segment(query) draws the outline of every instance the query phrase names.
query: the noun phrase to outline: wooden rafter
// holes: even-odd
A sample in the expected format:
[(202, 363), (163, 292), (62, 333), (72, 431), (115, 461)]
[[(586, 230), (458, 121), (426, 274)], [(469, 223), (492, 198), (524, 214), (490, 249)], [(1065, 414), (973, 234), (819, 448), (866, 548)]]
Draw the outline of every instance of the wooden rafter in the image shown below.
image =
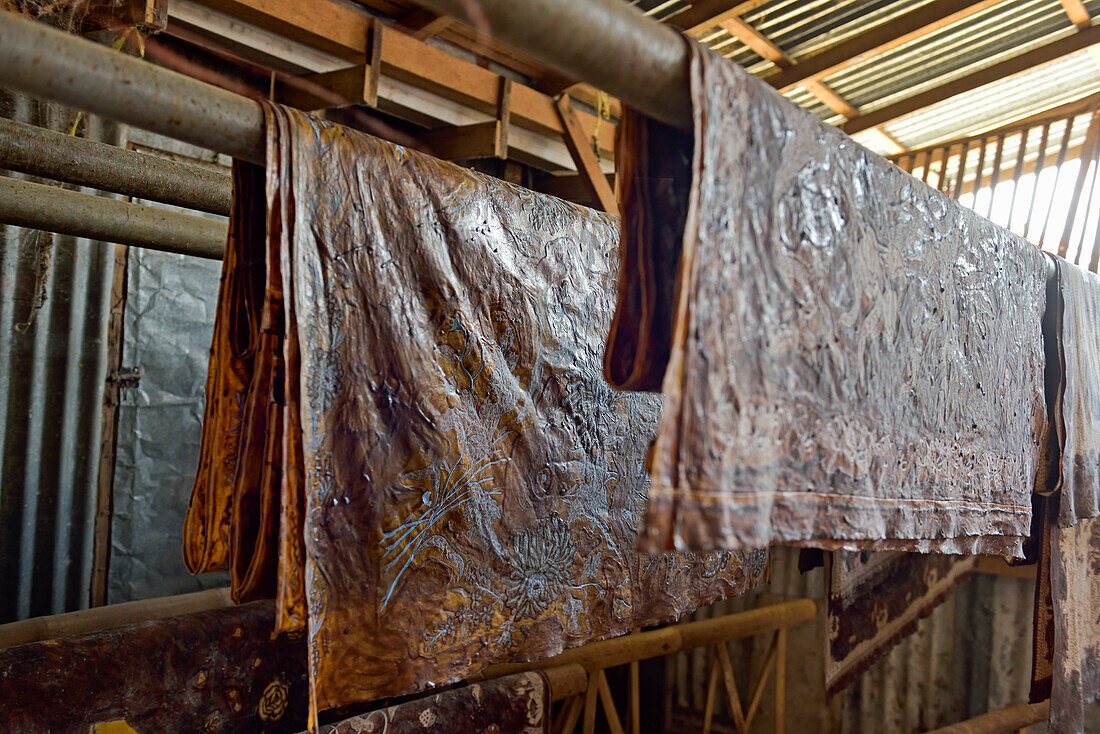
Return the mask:
[[(737, 38), (759, 55), (782, 69), (796, 68), (796, 61), (756, 28), (738, 16), (730, 16), (722, 19), (718, 24), (731, 35)], [(849, 119), (858, 116), (858, 109), (824, 83), (815, 79), (808, 79), (803, 84), (810, 93), (831, 109)]]
[(1079, 29), (1087, 28), (1091, 26), (1092, 20), (1089, 12), (1081, 0), (1061, 0), (1061, 5), (1072, 23)]
[(820, 79), (941, 29), (989, 8), (1004, 0), (934, 0), (889, 22), (859, 34), (844, 42), (799, 59), (796, 65), (764, 77), (764, 81), (785, 92), (809, 79)]
[(447, 16), (442, 16), (422, 8), (418, 8), (401, 17), (397, 24), (398, 29), (419, 40), (424, 40), (438, 34), (450, 26), (455, 20)]
[(738, 2), (731, 0), (695, 0), (689, 9), (668, 19), (668, 24), (685, 32), (691, 36), (719, 25), (728, 18), (741, 16), (765, 4), (768, 0), (742, 0)]
[(975, 72), (958, 79), (904, 99), (873, 112), (855, 117), (842, 125), (842, 129), (849, 134), (876, 127), (905, 115), (947, 99), (1028, 70), (1094, 45), (1100, 42), (1100, 26), (1091, 27)]

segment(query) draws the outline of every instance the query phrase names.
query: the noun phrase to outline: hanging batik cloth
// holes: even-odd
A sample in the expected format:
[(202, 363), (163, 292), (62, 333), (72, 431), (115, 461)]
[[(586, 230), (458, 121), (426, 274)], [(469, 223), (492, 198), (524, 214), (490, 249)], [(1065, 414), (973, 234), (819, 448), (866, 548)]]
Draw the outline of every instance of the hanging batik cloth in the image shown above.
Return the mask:
[(221, 300), (250, 305), (220, 311), (215, 333), (200, 479), (196, 483), (185, 541), (196, 572), (229, 563), (238, 595), (270, 593), (266, 581), (276, 553), (279, 630), (308, 626), (313, 711), (412, 692), (462, 679), (495, 662), (550, 657), (561, 650), (664, 621), (757, 584), (766, 572), (766, 552), (643, 555), (634, 550), (648, 485), (643, 463), (660, 414), (659, 396), (614, 392), (601, 377), (601, 356), (613, 306), (618, 224), (615, 218), (548, 197), (284, 108), (269, 108), (266, 204), (258, 199), (256, 178), (241, 169)]
[(1039, 569), (1036, 609), (1036, 655), (1033, 697), (1049, 692), (1051, 702), (1050, 731), (1058, 734), (1083, 731), (1086, 705), (1100, 699), (1100, 545), (1100, 343), (1100, 277), (1055, 257), (1056, 268), (1047, 321), (1055, 333), (1047, 335), (1059, 366), (1052, 418), (1058, 436), (1057, 474), (1052, 497), (1046, 498), (1058, 512), (1049, 511), (1043, 533), (1043, 543), (1049, 543)]
[[(683, 150), (667, 150), (689, 139), (634, 116), (623, 129), (624, 231), (619, 302), (605, 360), (608, 380), (627, 389), (662, 389), (665, 401), (650, 465), (653, 480), (642, 543), (644, 549), (743, 549), (778, 543), (834, 549), (874, 549), (1019, 555), (1031, 521), (1031, 494), (1045, 417), (1041, 324), (1046, 266), (1039, 250), (917, 180), (792, 104), (733, 63), (693, 45), (694, 154), (689, 172)], [(687, 200), (666, 183), (687, 176), (692, 180)]]

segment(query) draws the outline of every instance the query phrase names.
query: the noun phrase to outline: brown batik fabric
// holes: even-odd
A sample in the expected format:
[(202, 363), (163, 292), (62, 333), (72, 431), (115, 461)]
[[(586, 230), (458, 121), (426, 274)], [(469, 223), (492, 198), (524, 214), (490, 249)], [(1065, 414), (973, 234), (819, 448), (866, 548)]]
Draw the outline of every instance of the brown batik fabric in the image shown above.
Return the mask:
[[(600, 358), (611, 315), (616, 272), (617, 220), (280, 107), (272, 115), (277, 136), (268, 164), (269, 238), (279, 240), (288, 331), (300, 346), (299, 389), (311, 675), (316, 710), (415, 691), (461, 679), (493, 662), (549, 657), (562, 649), (670, 619), (717, 598), (734, 595), (757, 583), (766, 571), (765, 553), (643, 556), (633, 550), (647, 487), (643, 461), (661, 409), (657, 396), (613, 392), (602, 379)], [(271, 212), (273, 200), (283, 202), (278, 218)]]
[(94, 725), (121, 721), (137, 732), (297, 732), (307, 724), (308, 692), (305, 639), (272, 638), (274, 612), (271, 602), (257, 603), (128, 625), (100, 632), (19, 646), (0, 651), (0, 730), (7, 732), (43, 732), (87, 734)]
[[(1019, 555), (1031, 521), (1031, 494), (1045, 415), (1041, 326), (1046, 268), (1039, 250), (920, 182), (792, 104), (732, 63), (694, 46), (692, 74), (695, 126), (693, 181), (677, 267), (660, 266), (676, 243), (623, 240), (620, 301), (606, 362), (609, 382), (627, 386), (648, 385), (654, 372), (663, 372), (664, 407), (650, 466), (653, 480), (642, 542), (643, 549), (743, 549), (777, 543), (820, 547)], [(629, 166), (643, 183), (654, 155), (642, 150)], [(662, 318), (668, 278), (675, 278), (675, 312)], [(627, 209), (625, 231), (658, 233), (662, 228), (630, 225), (640, 212)], [(642, 182), (627, 181), (626, 205), (646, 199), (628, 193)], [(668, 354), (641, 347), (670, 344)]]
[(977, 558), (938, 554), (931, 555), (903, 552), (842, 551), (828, 554), (826, 563), (827, 607), (825, 646), (827, 695), (835, 695), (903, 639), (916, 630), (917, 623), (947, 598), (948, 593), (974, 570)]
[(549, 731), (549, 708), (551, 703), (546, 679), (539, 671), (516, 674), (456, 688), (436, 694), (350, 718), (337, 724), (321, 727), (321, 734), (541, 734)]
[[(278, 630), (308, 629), (313, 712), (408, 693), (460, 680), (495, 662), (544, 658), (570, 647), (655, 624), (754, 586), (766, 575), (767, 552), (643, 555), (634, 550), (648, 482), (643, 463), (660, 414), (660, 396), (615, 392), (602, 379), (600, 362), (615, 291), (617, 219), (529, 191), (290, 110), (271, 106), (268, 114), (268, 162), (264, 201), (256, 196), (254, 178), (237, 178), (251, 189), (238, 194), (221, 299), (245, 303), (251, 373), (243, 369), (234, 401), (223, 401), (208, 412), (206, 431), (236, 431), (236, 475), (218, 488), (232, 498), (224, 514), (206, 510), (207, 484), (196, 483), (191, 538), (228, 537), (227, 563), (239, 558), (241, 589), (277, 556)], [(230, 276), (261, 251), (267, 257), (245, 294)], [(216, 328), (211, 373), (238, 357)], [(226, 420), (227, 405), (242, 405), (243, 421)]]

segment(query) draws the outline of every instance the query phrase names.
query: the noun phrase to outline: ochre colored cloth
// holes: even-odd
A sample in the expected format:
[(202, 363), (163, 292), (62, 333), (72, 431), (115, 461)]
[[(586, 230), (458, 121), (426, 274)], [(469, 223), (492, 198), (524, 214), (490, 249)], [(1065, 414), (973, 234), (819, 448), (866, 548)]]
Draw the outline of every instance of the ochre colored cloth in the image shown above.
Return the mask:
[(641, 547), (646, 550), (746, 549), (776, 543), (835, 549), (1019, 555), (1032, 518), (1031, 495), (1046, 421), (1040, 324), (1044, 305), (1045, 263), (1039, 250), (930, 188), (787, 101), (733, 63), (693, 45), (694, 157), (688, 200), (654, 211), (651, 201), (670, 198), (654, 182), (682, 175), (675, 138), (631, 129), (646, 122), (635, 117), (624, 124), (624, 232), (619, 302), (605, 360), (608, 381), (625, 388), (650, 389), (660, 382), (665, 401), (649, 468), (653, 479)]
[[(202, 550), (211, 538), (225, 539), (237, 594), (263, 589), (276, 557), (279, 631), (308, 626), (313, 712), (456, 682), (493, 663), (550, 657), (561, 650), (675, 618), (708, 602), (741, 593), (767, 575), (764, 551), (643, 555), (634, 549), (648, 485), (643, 463), (660, 414), (660, 396), (613, 391), (602, 379), (601, 358), (616, 291), (618, 222), (615, 218), (526, 190), (282, 107), (269, 107), (266, 200), (258, 199), (256, 179), (240, 175), (221, 301), (249, 303), (227, 313), (249, 315), (247, 364), (237, 358), (221, 318), (216, 326), (203, 463), (240, 467), (235, 474), (196, 481), (186, 543)], [(241, 287), (243, 264), (263, 272), (262, 287)], [(233, 386), (220, 374), (244, 363)], [(245, 423), (227, 417), (240, 404)], [(239, 438), (212, 435), (234, 430)]]

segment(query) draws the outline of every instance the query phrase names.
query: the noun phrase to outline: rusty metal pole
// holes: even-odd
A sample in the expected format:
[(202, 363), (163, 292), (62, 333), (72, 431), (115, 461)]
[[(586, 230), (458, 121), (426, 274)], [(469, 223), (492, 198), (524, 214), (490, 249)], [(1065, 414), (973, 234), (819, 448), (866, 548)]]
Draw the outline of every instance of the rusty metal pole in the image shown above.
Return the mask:
[(231, 177), (218, 171), (165, 159), (14, 121), (0, 118), (0, 168), (73, 184), (228, 216), (231, 207), (232, 187)]
[[(648, 17), (620, 0), (477, 0), (473, 4), (482, 10), (494, 38), (518, 49), (571, 78), (590, 83), (646, 115), (684, 130), (691, 130), (692, 116), (689, 92), (689, 57), (687, 41), (679, 32)], [(419, 4), (437, 13), (476, 24), (477, 19), (469, 16), (470, 0), (417, 0)]]
[(115, 199), (79, 193), (35, 183), (0, 176), (0, 221), (7, 224), (108, 242), (216, 259), (221, 259), (226, 241), (227, 227), (225, 222), (122, 201)]

